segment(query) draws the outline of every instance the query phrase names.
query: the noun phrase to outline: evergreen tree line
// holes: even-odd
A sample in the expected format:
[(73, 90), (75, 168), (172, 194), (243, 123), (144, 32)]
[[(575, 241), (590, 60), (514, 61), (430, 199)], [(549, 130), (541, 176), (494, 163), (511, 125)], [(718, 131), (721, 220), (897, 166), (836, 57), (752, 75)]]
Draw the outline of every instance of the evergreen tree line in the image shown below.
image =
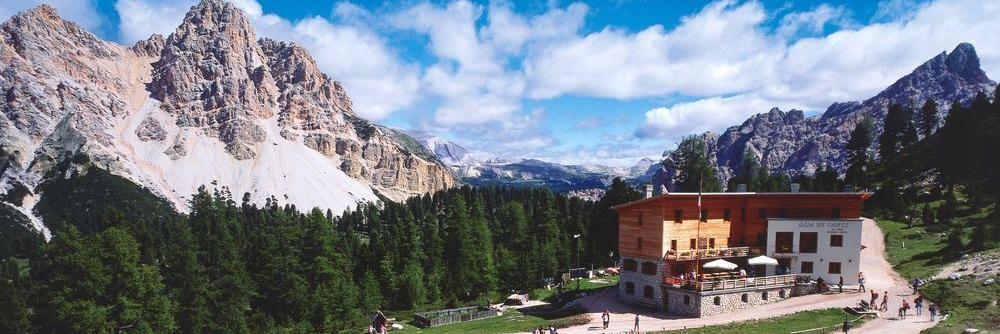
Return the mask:
[[(813, 175), (797, 175), (793, 177), (786, 173), (778, 171), (774, 172), (769, 171), (767, 167), (762, 165), (756, 156), (748, 151), (744, 156), (740, 164), (734, 171), (734, 176), (728, 179), (725, 184), (725, 191), (732, 192), (738, 191), (740, 184), (746, 185), (746, 191), (755, 192), (786, 192), (790, 190), (791, 183), (798, 183), (801, 191), (831, 192), (840, 191), (844, 188), (844, 183), (835, 170), (825, 164), (820, 165)], [(687, 136), (679, 143), (676, 151), (674, 165), (676, 169), (676, 176), (674, 180), (674, 190), (680, 192), (716, 192), (723, 191), (723, 186), (719, 180), (719, 176), (708, 154), (707, 145), (701, 137), (695, 136)]]
[[(876, 151), (856, 149), (857, 158), (852, 168), (857, 172), (848, 175), (849, 181), (875, 190), (866, 208), (871, 214), (894, 219), (925, 223), (933, 230), (949, 230), (949, 246), (953, 251), (986, 249), (988, 242), (1000, 240), (1000, 217), (995, 209), (1000, 200), (1000, 149), (1000, 87), (991, 98), (984, 92), (980, 92), (968, 103), (952, 102), (948, 114), (942, 118), (936, 101), (927, 101), (919, 108), (910, 108), (900, 105), (890, 105), (881, 130)], [(967, 222), (974, 229), (969, 244), (962, 244), (963, 227), (954, 220), (963, 210), (967, 213), (986, 213), (980, 217)], [(863, 137), (872, 138), (876, 136), (870, 120), (860, 122), (855, 132), (868, 132)], [(932, 209), (931, 202), (940, 202)]]
[(191, 214), (167, 219), (129, 219), (110, 209), (95, 230), (84, 233), (70, 223), (54, 231), (53, 238), (24, 259), (0, 258), (0, 333), (331, 333), (360, 328), (375, 310), (412, 310), (494, 302), (511, 291), (527, 292), (573, 267), (605, 266), (617, 244), (617, 216), (609, 207), (639, 198), (639, 194), (617, 178), (600, 201), (594, 202), (554, 194), (547, 189), (457, 188), (417, 197), (401, 203), (364, 204), (337, 217), (317, 209), (302, 213), (292, 205), (280, 206), (272, 199), (262, 206), (251, 205), (246, 194), (238, 204), (225, 189), (209, 192), (203, 188), (190, 200)]

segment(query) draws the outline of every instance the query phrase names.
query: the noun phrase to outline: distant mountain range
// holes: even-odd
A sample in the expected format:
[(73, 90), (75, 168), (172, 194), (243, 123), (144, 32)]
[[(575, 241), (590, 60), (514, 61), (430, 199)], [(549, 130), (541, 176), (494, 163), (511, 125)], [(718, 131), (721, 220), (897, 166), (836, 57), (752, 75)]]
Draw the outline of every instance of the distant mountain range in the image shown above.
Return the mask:
[[(897, 103), (917, 110), (929, 99), (936, 100), (943, 117), (953, 101), (969, 101), (980, 91), (992, 92), (996, 85), (982, 70), (974, 46), (963, 42), (951, 52), (943, 52), (929, 60), (875, 96), (860, 102), (854, 101), (833, 103), (824, 113), (807, 118), (801, 110), (784, 111), (778, 108), (752, 116), (741, 124), (727, 128), (721, 135), (711, 132), (701, 134), (709, 149), (709, 155), (716, 165), (721, 183), (734, 175), (746, 152), (753, 153), (769, 171), (811, 175), (820, 165), (825, 163), (842, 174), (846, 169), (846, 156), (844, 148), (851, 132), (863, 115), (869, 115), (880, 125), (889, 106)], [(654, 183), (657, 189), (672, 189), (676, 171), (672, 165), (675, 160), (674, 151), (665, 151), (661, 161), (643, 159), (631, 168), (615, 168), (597, 165), (565, 165), (533, 159), (506, 161), (474, 154), (457, 144), (441, 137), (418, 133), (409, 133), (419, 140), (465, 182), (476, 185), (491, 184), (514, 186), (546, 186), (556, 191), (583, 194), (600, 194), (595, 189), (603, 189), (615, 177), (621, 177), (635, 184)]]
[[(746, 152), (750, 152), (757, 157), (761, 164), (773, 172), (778, 171), (796, 175), (802, 174), (811, 175), (820, 165), (825, 163), (842, 174), (847, 170), (845, 147), (851, 132), (864, 115), (871, 116), (876, 124), (876, 135), (881, 132), (881, 124), (890, 105), (899, 104), (917, 110), (928, 100), (936, 101), (943, 118), (954, 101), (969, 102), (980, 90), (990, 94), (996, 88), (996, 82), (990, 80), (982, 69), (975, 48), (970, 43), (961, 43), (951, 53), (943, 52), (932, 58), (873, 97), (860, 102), (855, 101), (834, 103), (821, 115), (806, 118), (800, 110), (783, 111), (777, 108), (752, 116), (740, 125), (729, 127), (720, 135), (710, 132), (700, 135), (707, 143), (710, 157), (716, 165), (720, 180), (723, 184), (738, 168)], [(664, 187), (673, 189), (673, 178), (677, 175), (672, 163), (676, 160), (673, 152), (665, 152), (663, 160), (653, 179), (657, 189)]]
[(535, 159), (525, 159), (509, 160), (490, 156), (480, 152), (473, 152), (446, 138), (420, 131), (406, 131), (410, 136), (419, 140), (427, 149), (435, 154), (438, 160), (448, 165), (460, 180), (471, 185), (493, 185), (517, 187), (546, 187), (556, 192), (566, 192), (576, 196), (593, 199), (599, 196), (616, 176), (637, 184), (650, 181), (658, 168), (656, 160), (644, 157), (634, 165), (626, 168), (597, 165), (566, 165)]

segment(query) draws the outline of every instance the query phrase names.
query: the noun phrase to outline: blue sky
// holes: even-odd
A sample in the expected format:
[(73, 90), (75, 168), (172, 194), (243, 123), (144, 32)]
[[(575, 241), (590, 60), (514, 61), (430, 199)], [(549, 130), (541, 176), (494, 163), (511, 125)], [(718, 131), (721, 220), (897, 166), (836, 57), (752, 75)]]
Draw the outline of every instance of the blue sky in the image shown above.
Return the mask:
[[(930, 57), (966, 41), (975, 44), (988, 74), (1000, 69), (1000, 26), (993, 21), (1000, 13), (1000, 2), (964, 0), (910, 1), (628, 1), (575, 2), (567, 1), (427, 1), (379, 2), (234, 0), (246, 13), (260, 36), (297, 42), (308, 49), (326, 73), (345, 84), (360, 115), (394, 127), (434, 132), (480, 153), (510, 158), (539, 158), (559, 162), (629, 166), (642, 157), (657, 157), (685, 135), (720, 130), (773, 107), (803, 109), (809, 114), (821, 113), (831, 102), (862, 99), (871, 96)], [(47, 0), (64, 15), (106, 39), (127, 44), (155, 33), (169, 34), (196, 0)], [(0, 5), (0, 14), (4, 17), (42, 1), (33, 0)]]

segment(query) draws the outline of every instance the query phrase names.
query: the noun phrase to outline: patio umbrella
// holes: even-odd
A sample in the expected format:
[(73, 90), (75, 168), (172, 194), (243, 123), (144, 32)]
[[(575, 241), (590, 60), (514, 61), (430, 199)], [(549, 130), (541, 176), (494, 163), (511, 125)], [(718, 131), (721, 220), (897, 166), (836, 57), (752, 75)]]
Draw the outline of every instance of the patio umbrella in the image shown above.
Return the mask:
[(751, 265), (778, 265), (778, 261), (776, 259), (768, 257), (769, 256), (760, 255), (762, 256), (755, 257), (748, 260), (748, 264)]
[(714, 269), (731, 270), (736, 269), (739, 265), (720, 259), (705, 263), (702, 268), (710, 269)]

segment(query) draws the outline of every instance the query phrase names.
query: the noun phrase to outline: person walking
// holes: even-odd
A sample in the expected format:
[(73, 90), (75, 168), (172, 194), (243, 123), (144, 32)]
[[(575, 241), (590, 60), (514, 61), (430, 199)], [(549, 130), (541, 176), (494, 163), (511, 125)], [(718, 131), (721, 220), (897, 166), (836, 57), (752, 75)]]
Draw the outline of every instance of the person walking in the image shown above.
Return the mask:
[(861, 292), (867, 291), (866, 290), (864, 283), (865, 285), (865, 277), (863, 273), (864, 272), (859, 272), (858, 276), (859, 288)]
[(923, 301), (922, 296), (918, 296), (914, 301), (914, 307), (916, 311), (916, 316), (921, 316), (922, 314)]
[(909, 302), (905, 299), (904, 298), (902, 302), (901, 313), (901, 319), (905, 319), (907, 315), (910, 306)]
[(917, 294), (922, 281), (918, 278), (920, 277), (914, 277), (913, 281), (912, 282), (913, 294)]
[(636, 314), (634, 324), (634, 331), (637, 332), (638, 332), (639, 328), (639, 321), (640, 319), (638, 314)]
[(883, 298), (879, 309), (883, 311), (887, 311), (888, 309), (888, 293), (886, 290), (883, 294)]
[(839, 278), (838, 286), (839, 292), (839, 293), (843, 293), (843, 286), (844, 282), (842, 274)]
[(875, 304), (878, 300), (878, 295), (877, 291), (873, 290), (871, 290), (871, 299), (869, 304), (869, 308), (872, 309), (876, 309), (876, 304)]
[(936, 320), (937, 310), (936, 306), (934, 304), (930, 304), (929, 307), (930, 321), (932, 321), (932, 322)]
[(603, 312), (602, 316), (603, 328), (606, 330), (608, 327), (610, 321), (610, 317), (609, 312), (607, 309)]

